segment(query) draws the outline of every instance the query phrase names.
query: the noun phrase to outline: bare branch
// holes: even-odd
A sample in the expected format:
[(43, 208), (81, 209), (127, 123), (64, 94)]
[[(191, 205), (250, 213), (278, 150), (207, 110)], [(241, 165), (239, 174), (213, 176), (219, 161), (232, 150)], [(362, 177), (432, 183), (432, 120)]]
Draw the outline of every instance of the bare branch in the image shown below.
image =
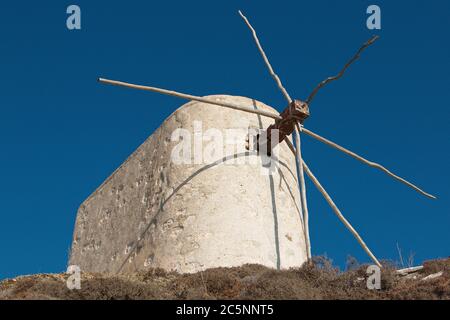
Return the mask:
[(377, 266), (381, 268), (382, 266), (381, 264), (371, 251), (357, 232), (342, 214), (332, 199), (326, 191), (322, 186), (318, 180), (313, 174), (304, 161), (303, 160), (303, 165), (306, 173), (313, 182), (317, 188), (322, 194), (335, 213), (341, 221), (357, 240), (362, 247)]
[(363, 45), (357, 52), (336, 76), (330, 77), (324, 80), (320, 83), (317, 86), (312, 92), (309, 96), (306, 101), (307, 104), (310, 104), (313, 99), (319, 90), (330, 82), (331, 82), (340, 78), (343, 76), (347, 68), (360, 57), (360, 55), (365, 49), (376, 41), (379, 37), (380, 36), (374, 36), (369, 40), (365, 43)]
[(312, 260), (311, 259), (311, 248), (309, 230), (309, 213), (307, 203), (306, 191), (306, 187), (304, 175), (302, 155), (301, 148), (301, 138), (300, 136), (301, 128), (297, 123), (295, 128), (296, 146), (296, 156), (297, 164), (299, 171), (299, 185), (301, 200), (303, 208), (303, 217), (305, 238), (306, 242), (307, 256), (308, 261)]
[(396, 175), (387, 169), (383, 166), (377, 163), (370, 161), (355, 153), (327, 139), (305, 128), (303, 128), (302, 132), (338, 150), (343, 152), (348, 155), (370, 166), (378, 169), (384, 172), (388, 175), (410, 187), (425, 196), (429, 198), (436, 199), (435, 196), (424, 191), (415, 185), (408, 181)]
[(215, 101), (211, 99), (200, 97), (169, 90), (153, 87), (133, 84), (114, 80), (99, 78), (98, 80), (99, 82), (113, 85), (126, 87), (141, 90), (150, 91), (181, 98), (191, 100), (202, 102), (219, 106), (229, 108), (259, 115), (275, 119), (282, 119), (279, 115), (269, 111), (259, 110), (253, 108), (247, 107), (242, 106), (237, 104), (226, 102)]
[(250, 30), (251, 30), (252, 34), (257, 46), (260, 53), (265, 62), (270, 74), (276, 82), (278, 86), (288, 103), (292, 102), (292, 100), (290, 96), (282, 84), (280, 79), (273, 69), (261, 45), (255, 30), (250, 23), (246, 16), (239, 10), (238, 12), (247, 25)]
[(401, 266), (404, 267), (404, 263), (402, 253), (400, 248), (398, 242), (396, 244), (400, 260)]

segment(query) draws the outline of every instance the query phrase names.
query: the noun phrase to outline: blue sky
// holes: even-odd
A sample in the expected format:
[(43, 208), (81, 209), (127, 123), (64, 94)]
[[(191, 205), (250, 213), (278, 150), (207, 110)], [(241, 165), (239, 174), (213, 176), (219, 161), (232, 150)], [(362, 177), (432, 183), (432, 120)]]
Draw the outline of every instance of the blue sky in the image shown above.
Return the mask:
[[(303, 100), (318, 82), (338, 71), (363, 42), (375, 34), (382, 36), (349, 70), (345, 77), (322, 90), (311, 105), (312, 117), (305, 123), (308, 128), (384, 165), (438, 196), (438, 200), (429, 200), (383, 174), (307, 137), (303, 141), (305, 159), (347, 217), (359, 231), (379, 258), (398, 260), (397, 242), (406, 257), (414, 251), (416, 265), (427, 259), (449, 256), (449, 188), (450, 44), (448, 40), (450, 2), (445, 0), (423, 1), (164, 1), (57, 1), (3, 1), (0, 5), (0, 155), (0, 278), (43, 272), (60, 272), (65, 270), (77, 209), (81, 202), (151, 134), (167, 116), (185, 101), (172, 97), (102, 85), (96, 82), (98, 76), (163, 87), (198, 95), (227, 93), (252, 97), (282, 110), (286, 104), (266, 70), (247, 29), (236, 12), (241, 8), (256, 28), (273, 65), (292, 96)], [(313, 254), (326, 254), (342, 267), (348, 254), (365, 263), (368, 259), (353, 237), (341, 224), (313, 185), (308, 183)], [(377, 3), (382, 9), (382, 30), (375, 32), (366, 29), (366, 7)], [(82, 13), (82, 31), (69, 31), (66, 27), (66, 8), (71, 4), (80, 5)]]

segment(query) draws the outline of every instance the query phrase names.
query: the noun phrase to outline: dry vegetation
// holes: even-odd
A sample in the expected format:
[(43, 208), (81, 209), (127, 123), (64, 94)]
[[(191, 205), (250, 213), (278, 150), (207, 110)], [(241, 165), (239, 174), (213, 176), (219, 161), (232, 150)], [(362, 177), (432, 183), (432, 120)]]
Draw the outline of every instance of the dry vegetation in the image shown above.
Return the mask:
[[(424, 269), (407, 277), (397, 275), (394, 268), (385, 263), (382, 275), (382, 290), (367, 290), (366, 285), (366, 266), (352, 266), (351, 270), (341, 272), (332, 266), (328, 260), (323, 258), (315, 258), (315, 264), (285, 271), (277, 271), (258, 265), (249, 265), (233, 268), (216, 268), (193, 274), (168, 273), (158, 269), (129, 275), (83, 274), (81, 290), (68, 290), (65, 284), (66, 274), (26, 276), (0, 282), (0, 299), (450, 299), (450, 259), (429, 261), (424, 264)], [(443, 271), (441, 276), (431, 280), (422, 280), (425, 276)]]

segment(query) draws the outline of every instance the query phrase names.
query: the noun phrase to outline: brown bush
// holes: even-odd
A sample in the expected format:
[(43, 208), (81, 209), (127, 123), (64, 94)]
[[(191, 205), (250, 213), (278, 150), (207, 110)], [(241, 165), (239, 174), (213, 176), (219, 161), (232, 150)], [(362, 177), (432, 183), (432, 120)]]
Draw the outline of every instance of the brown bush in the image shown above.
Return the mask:
[[(414, 276), (402, 277), (397, 274), (393, 265), (387, 262), (383, 262), (381, 290), (368, 290), (366, 286), (366, 265), (359, 266), (352, 261), (352, 267), (345, 272), (341, 272), (332, 266), (331, 262), (323, 257), (316, 257), (312, 263), (296, 269), (278, 271), (258, 265), (248, 265), (232, 268), (215, 268), (192, 274), (179, 274), (159, 269), (128, 275), (83, 274), (81, 290), (68, 290), (65, 281), (67, 275), (37, 275), (0, 282), (0, 299), (88, 299), (92, 300), (141, 299), (450, 299), (450, 259), (424, 262), (424, 268)], [(442, 276), (431, 280), (421, 280), (424, 276), (442, 271)]]

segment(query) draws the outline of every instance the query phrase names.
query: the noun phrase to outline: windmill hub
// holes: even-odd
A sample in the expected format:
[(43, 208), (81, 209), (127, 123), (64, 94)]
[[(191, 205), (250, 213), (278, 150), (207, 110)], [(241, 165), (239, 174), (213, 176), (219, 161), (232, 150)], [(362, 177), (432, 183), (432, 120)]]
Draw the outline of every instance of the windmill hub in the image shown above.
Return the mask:
[[(281, 143), (284, 139), (292, 134), (295, 128), (297, 122), (303, 124), (305, 120), (310, 116), (308, 103), (298, 100), (293, 100), (280, 115), (281, 119), (275, 120), (275, 123), (269, 126), (266, 131), (266, 142), (268, 147), (264, 150), (268, 150), (268, 155), (270, 155), (270, 150), (279, 143)], [(272, 136), (272, 130), (278, 130), (278, 141), (273, 142), (273, 144), (271, 140)], [(262, 139), (260, 140), (258, 135), (258, 152), (260, 149), (262, 144), (265, 143)]]

